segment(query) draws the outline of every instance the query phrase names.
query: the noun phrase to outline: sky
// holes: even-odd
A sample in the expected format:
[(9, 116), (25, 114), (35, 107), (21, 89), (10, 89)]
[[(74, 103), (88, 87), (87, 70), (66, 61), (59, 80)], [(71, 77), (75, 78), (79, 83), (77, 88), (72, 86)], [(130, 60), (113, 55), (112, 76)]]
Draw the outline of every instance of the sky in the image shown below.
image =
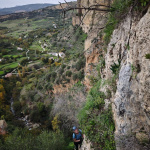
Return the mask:
[[(64, 2), (64, 0), (0, 0), (0, 8), (11, 7), (23, 5), (29, 4), (44, 3), (58, 4), (60, 2)], [(75, 0), (65, 0), (68, 2), (73, 1), (77, 1)]]

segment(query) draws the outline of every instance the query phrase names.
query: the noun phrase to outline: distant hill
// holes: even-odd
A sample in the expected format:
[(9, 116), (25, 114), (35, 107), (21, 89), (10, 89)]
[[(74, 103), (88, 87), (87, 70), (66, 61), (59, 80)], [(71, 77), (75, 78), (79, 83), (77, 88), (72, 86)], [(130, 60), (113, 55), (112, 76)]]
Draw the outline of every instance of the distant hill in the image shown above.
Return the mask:
[(9, 8), (6, 8), (0, 9), (0, 15), (4, 15), (13, 13), (26, 12), (37, 10), (43, 8), (54, 5), (55, 4), (49, 4), (46, 3), (42, 4), (32, 4), (20, 6), (13, 7)]
[[(32, 11), (22, 12), (8, 14), (4, 15), (0, 15), (0, 23), (4, 21), (11, 20), (13, 20), (23, 18), (33, 19), (38, 18), (36, 19), (41, 18), (54, 17), (58, 15), (58, 14), (60, 15), (62, 11), (62, 9), (60, 5), (52, 5), (54, 4), (50, 5), (49, 3), (50, 6), (43, 8)], [(73, 6), (77, 5), (76, 4), (75, 0), (74, 2), (69, 2), (69, 5), (73, 7)], [(62, 4), (63, 8), (65, 8), (69, 6), (65, 3)], [(69, 14), (70, 16), (70, 13)]]

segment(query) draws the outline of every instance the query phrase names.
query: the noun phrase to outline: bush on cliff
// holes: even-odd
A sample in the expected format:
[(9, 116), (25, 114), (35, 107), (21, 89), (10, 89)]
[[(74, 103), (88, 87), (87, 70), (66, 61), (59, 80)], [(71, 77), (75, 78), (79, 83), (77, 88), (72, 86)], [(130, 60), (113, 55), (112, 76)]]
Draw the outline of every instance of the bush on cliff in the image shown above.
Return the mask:
[(106, 97), (104, 93), (100, 91), (99, 90), (101, 84), (101, 80), (99, 80), (91, 89), (87, 97), (87, 100), (84, 107), (83, 108), (80, 112), (78, 116), (81, 127), (86, 135), (90, 141), (94, 143), (94, 147), (97, 147), (104, 150), (115, 150), (114, 132), (115, 128), (115, 127), (112, 114), (111, 105), (106, 111), (104, 108), (104, 104), (105, 104), (104, 100)]

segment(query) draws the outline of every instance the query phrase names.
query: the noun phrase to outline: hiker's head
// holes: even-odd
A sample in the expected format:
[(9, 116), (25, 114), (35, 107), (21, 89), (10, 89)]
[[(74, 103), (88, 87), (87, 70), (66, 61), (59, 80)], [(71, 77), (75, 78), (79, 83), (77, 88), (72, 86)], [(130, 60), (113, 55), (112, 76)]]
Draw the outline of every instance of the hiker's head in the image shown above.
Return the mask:
[(73, 132), (76, 133), (80, 132), (79, 131), (78, 128), (74, 126), (73, 128)]

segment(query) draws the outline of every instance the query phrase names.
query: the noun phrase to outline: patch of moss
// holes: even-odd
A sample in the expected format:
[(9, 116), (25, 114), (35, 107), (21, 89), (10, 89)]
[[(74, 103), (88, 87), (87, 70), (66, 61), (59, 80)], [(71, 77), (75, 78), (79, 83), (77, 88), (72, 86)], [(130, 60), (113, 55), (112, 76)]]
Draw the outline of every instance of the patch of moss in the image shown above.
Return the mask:
[(150, 59), (150, 53), (148, 54), (146, 54), (145, 57), (146, 59)]

